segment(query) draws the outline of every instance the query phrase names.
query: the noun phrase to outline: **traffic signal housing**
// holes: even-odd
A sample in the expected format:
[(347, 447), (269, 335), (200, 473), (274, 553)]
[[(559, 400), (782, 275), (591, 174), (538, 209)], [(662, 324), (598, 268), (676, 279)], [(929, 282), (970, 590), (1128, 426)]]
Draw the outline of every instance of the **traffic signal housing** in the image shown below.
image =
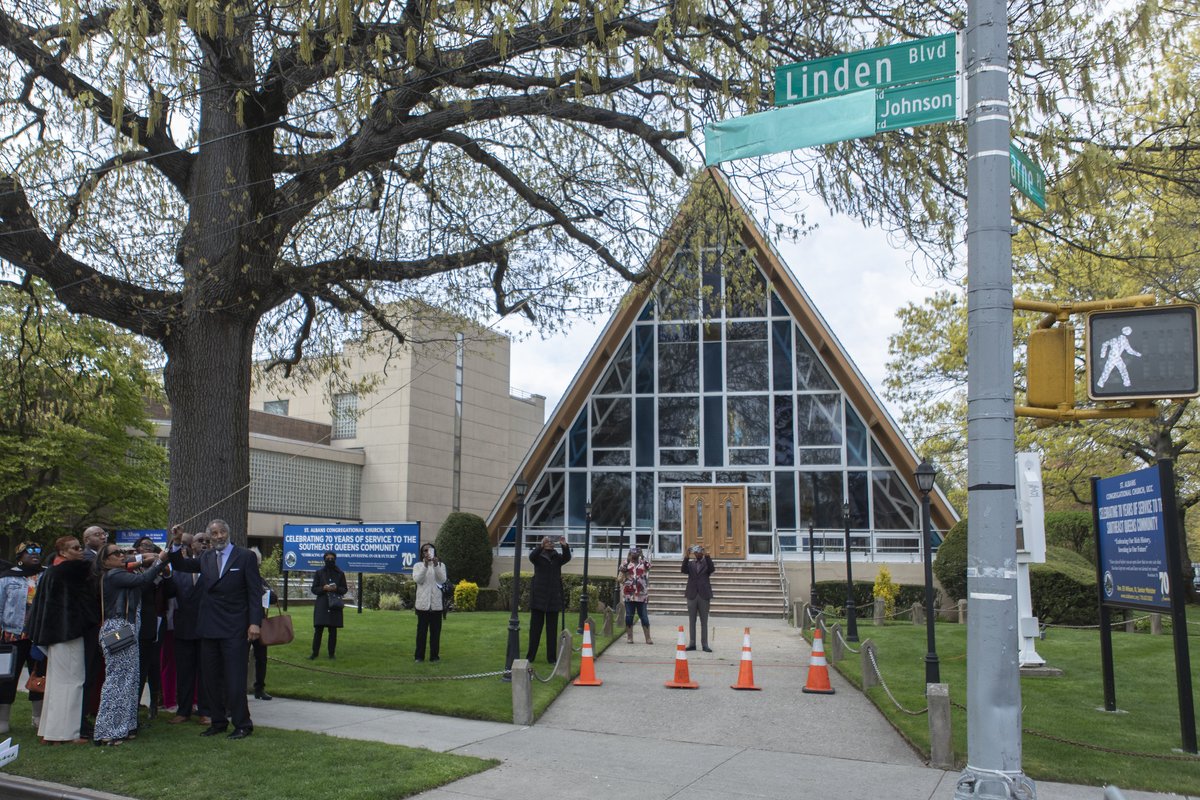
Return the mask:
[(1030, 334), (1027, 347), (1027, 402), (1031, 407), (1051, 409), (1073, 408), (1075, 399), (1075, 339), (1073, 326), (1061, 324), (1055, 327), (1034, 329)]

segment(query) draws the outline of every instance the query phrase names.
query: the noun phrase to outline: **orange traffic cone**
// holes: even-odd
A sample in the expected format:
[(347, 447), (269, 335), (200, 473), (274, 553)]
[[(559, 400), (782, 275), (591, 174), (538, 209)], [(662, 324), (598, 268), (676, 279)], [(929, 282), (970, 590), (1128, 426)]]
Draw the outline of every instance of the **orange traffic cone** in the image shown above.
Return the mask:
[(744, 632), (744, 637), (739, 672), (737, 683), (730, 688), (737, 690), (761, 690), (761, 687), (754, 685), (750, 636), (750, 627), (745, 627)]
[(814, 632), (810, 664), (806, 684), (801, 691), (805, 693), (834, 694), (834, 690), (830, 683), (828, 669), (823, 646), (823, 640), (820, 627), (815, 627)]
[(678, 628), (678, 637), (674, 679), (664, 684), (668, 688), (679, 688), (694, 689), (698, 688), (698, 683), (690, 680), (687, 662), (684, 628), (681, 624)]
[(572, 684), (579, 686), (602, 686), (602, 681), (596, 678), (594, 668), (593, 650), (591, 637), (590, 624), (585, 621), (583, 637), (581, 669), (580, 676)]

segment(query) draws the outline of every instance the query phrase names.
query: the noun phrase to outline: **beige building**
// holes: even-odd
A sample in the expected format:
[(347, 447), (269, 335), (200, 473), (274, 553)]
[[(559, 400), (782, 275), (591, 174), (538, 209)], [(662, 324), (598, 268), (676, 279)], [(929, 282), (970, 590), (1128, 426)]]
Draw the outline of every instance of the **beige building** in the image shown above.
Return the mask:
[[(487, 515), (544, 423), (545, 398), (510, 389), (510, 340), (463, 320), (432, 316), (411, 321), (409, 343), (399, 345), (376, 333), (364, 343), (347, 342), (340, 357), (341, 385), (367, 387), (359, 390), (338, 390), (330, 379), (257, 381), (251, 397), (251, 478), (248, 535), (252, 543), (269, 548), (282, 534), (284, 524), (420, 521), (424, 538), (432, 539), (448, 514), (457, 510)], [(165, 438), (170, 422), (161, 414), (159, 435)]]

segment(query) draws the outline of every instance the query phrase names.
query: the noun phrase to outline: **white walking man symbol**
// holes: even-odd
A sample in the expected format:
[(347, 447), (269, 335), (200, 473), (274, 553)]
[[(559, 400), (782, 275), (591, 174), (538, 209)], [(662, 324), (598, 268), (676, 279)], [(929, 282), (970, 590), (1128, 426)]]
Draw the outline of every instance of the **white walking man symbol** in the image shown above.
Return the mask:
[(1100, 358), (1107, 358), (1103, 371), (1097, 382), (1097, 387), (1102, 388), (1114, 368), (1118, 370), (1121, 376), (1124, 387), (1130, 387), (1130, 380), (1127, 367), (1122, 356), (1126, 353), (1140, 358), (1142, 354), (1133, 349), (1130, 345), (1127, 337), (1133, 332), (1130, 326), (1123, 326), (1121, 334), (1106, 341), (1101, 345)]

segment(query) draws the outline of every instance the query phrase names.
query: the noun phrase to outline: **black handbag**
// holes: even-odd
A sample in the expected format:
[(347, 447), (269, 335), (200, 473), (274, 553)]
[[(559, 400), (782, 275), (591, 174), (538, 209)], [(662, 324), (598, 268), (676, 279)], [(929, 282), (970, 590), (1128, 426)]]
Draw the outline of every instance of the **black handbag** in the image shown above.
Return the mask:
[(342, 596), (335, 593), (329, 593), (326, 595), (328, 611), (344, 609), (345, 603), (344, 599)]
[[(129, 606), (127, 593), (126, 598), (125, 621), (120, 627), (101, 634), (100, 643), (106, 657), (110, 657), (136, 644), (137, 636), (134, 626), (128, 622), (128, 612)], [(103, 615), (105, 608), (103, 597), (103, 591), (106, 576), (101, 576), (101, 610)]]

